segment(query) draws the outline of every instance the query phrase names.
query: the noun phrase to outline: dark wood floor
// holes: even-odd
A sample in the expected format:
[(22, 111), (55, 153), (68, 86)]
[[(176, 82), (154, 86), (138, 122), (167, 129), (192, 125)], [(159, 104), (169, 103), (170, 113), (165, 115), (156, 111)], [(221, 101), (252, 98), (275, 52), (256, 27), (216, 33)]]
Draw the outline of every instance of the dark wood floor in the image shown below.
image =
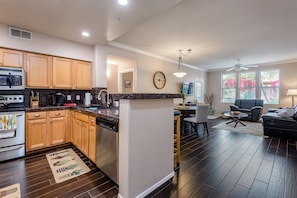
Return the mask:
[[(43, 197), (52, 198), (57, 197), (70, 198), (74, 197), (79, 198), (86, 198), (95, 197), (97, 198), (106, 197), (110, 198), (117, 197), (118, 191), (118, 187), (96, 167), (97, 166), (87, 158), (77, 149), (73, 146), (70, 145), (58, 148), (28, 157), (3, 163), (0, 164), (0, 188), (11, 185), (15, 183), (20, 183), (22, 198), (32, 198)], [(90, 172), (58, 184), (55, 182), (45, 155), (51, 152), (66, 148), (72, 148), (88, 166), (91, 170)]]
[(297, 153), (295, 141), (272, 138), (265, 138), (220, 130), (210, 127), (221, 122), (225, 122), (227, 120), (217, 119), (215, 120), (209, 120), (208, 124), (210, 131), (209, 137), (199, 134), (200, 138), (192, 134), (186, 134), (182, 137), (181, 144), (181, 163), (180, 167), (172, 181), (159, 188), (148, 197), (160, 198), (167, 197), (173, 198), (194, 197), (192, 198), (216, 197), (220, 198), (227, 197), (242, 198), (246, 197), (255, 198), (261, 198), (265, 197), (270, 198), (297, 198)]
[[(219, 129), (213, 129), (212, 126), (220, 122), (224, 122), (227, 120), (218, 119), (214, 120), (209, 120), (209, 137), (199, 133), (199, 138), (194, 134), (187, 133), (181, 136), (181, 164), (172, 181), (168, 182), (146, 197), (161, 198), (177, 198), (231, 197), (238, 198), (245, 197), (292, 198), (297, 196), (297, 153), (295, 141), (292, 141), (272, 138), (268, 139), (260, 137), (224, 131)], [(45, 156), (50, 151), (24, 158), (3, 163), (0, 164), (0, 188), (16, 183), (20, 183), (21, 187), (22, 197), (68, 197), (86, 198), (91, 197), (117, 197), (118, 189), (116, 185), (110, 180), (89, 160), (79, 151), (76, 148), (72, 147), (90, 168), (90, 172), (78, 177), (59, 184), (55, 183)]]

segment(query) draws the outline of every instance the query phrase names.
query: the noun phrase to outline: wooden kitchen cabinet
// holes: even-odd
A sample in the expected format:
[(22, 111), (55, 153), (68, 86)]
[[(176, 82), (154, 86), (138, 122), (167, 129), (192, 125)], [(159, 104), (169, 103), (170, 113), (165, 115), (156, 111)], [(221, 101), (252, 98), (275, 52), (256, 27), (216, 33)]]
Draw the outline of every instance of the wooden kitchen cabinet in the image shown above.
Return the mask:
[(46, 112), (29, 112), (31, 113), (26, 113), (26, 151), (28, 151), (43, 148), (47, 146), (47, 127), (46, 116)]
[(89, 151), (88, 155), (89, 159), (93, 161), (95, 164), (96, 162), (96, 117), (90, 116), (89, 117)]
[(90, 159), (95, 163), (96, 163), (96, 117), (94, 116), (89, 116), (89, 115), (74, 111), (71, 111), (71, 139), (72, 143)]
[(53, 57), (51, 56), (32, 53), (25, 53), (26, 61), (25, 65), (26, 77), (26, 85), (27, 87), (48, 88), (52, 87), (52, 61)]
[(49, 146), (54, 145), (61, 144), (66, 142), (66, 138), (67, 122), (67, 115), (66, 110), (58, 110), (56, 111), (52, 111), (48, 112), (48, 130), (49, 142)]
[(23, 68), (24, 62), (24, 52), (22, 51), (14, 50), (10, 49), (0, 48), (0, 64), (1, 66), (12, 67), (16, 67)]
[(81, 150), (87, 157), (89, 154), (89, 138), (88, 123), (86, 122), (81, 122), (81, 128), (82, 138), (81, 142), (82, 142), (81, 146)]
[(82, 61), (74, 61), (74, 88), (77, 89), (91, 89), (92, 87), (92, 66), (90, 62)]
[(48, 111), (30, 112), (26, 113), (26, 151), (30, 151), (55, 145), (61, 144), (66, 142), (67, 120), (67, 110), (56, 110), (54, 111)]
[(73, 69), (74, 61), (71, 59), (57, 57), (53, 57), (53, 70), (52, 68), (53, 74), (52, 72), (53, 79), (52, 77), (53, 88), (67, 88), (71, 89), (73, 86)]

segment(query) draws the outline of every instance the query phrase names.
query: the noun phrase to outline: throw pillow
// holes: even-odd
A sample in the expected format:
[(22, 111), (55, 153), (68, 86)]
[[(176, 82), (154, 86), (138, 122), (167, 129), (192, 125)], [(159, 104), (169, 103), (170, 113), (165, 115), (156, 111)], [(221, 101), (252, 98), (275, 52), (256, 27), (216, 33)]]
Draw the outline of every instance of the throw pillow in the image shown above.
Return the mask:
[(279, 110), (278, 109), (277, 115), (284, 118), (289, 118), (293, 116), (295, 112), (295, 109), (290, 107), (285, 107), (283, 108)]

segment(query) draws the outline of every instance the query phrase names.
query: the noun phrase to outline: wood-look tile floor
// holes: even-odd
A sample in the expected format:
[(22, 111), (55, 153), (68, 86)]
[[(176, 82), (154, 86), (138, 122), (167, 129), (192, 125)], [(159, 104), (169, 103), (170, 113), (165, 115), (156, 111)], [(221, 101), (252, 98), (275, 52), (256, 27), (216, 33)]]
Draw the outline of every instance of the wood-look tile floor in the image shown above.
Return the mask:
[[(173, 179), (147, 196), (157, 198), (178, 198), (231, 197), (238, 198), (245, 197), (290, 198), (297, 197), (297, 153), (295, 141), (281, 139), (271, 138), (266, 139), (261, 137), (248, 135), (225, 131), (218, 129), (213, 129), (212, 126), (220, 122), (226, 122), (226, 120), (220, 119), (208, 121), (209, 131), (209, 138), (199, 132), (199, 139), (196, 134), (186, 133), (181, 136), (181, 161), (180, 168), (176, 171)], [(22, 198), (49, 197), (63, 197), (67, 198), (74, 197), (80, 198), (99, 197), (103, 197), (110, 198), (117, 197), (118, 187), (99, 170), (94, 163), (93, 163), (74, 147), (70, 146), (65, 148), (72, 147), (76, 152), (90, 168), (90, 172), (62, 183), (58, 184), (55, 183), (45, 156), (49, 151), (12, 161), (0, 163), (0, 188), (16, 183), (21, 183)]]
[(161, 198), (196, 198), (215, 197), (222, 198), (226, 197), (237, 198), (265, 198), (297, 198), (297, 158), (296, 141), (274, 138), (266, 138), (214, 129), (211, 127), (221, 122), (227, 122), (223, 119), (217, 119), (208, 121), (209, 131), (209, 138), (199, 132), (199, 138), (194, 134), (185, 133), (181, 139), (181, 162), (180, 167), (171, 182), (168, 182), (146, 197)]
[[(2, 163), (0, 163), (0, 188), (16, 183), (20, 183), (21, 189), (21, 194), (22, 198), (35, 198), (40, 197), (52, 198), (57, 197), (70, 198), (74, 197), (79, 198), (89, 198), (94, 197), (98, 198), (105, 197), (117, 197), (118, 191), (118, 187), (96, 167), (97, 166), (87, 158), (77, 149), (73, 146), (70, 145), (59, 148), (23, 158)], [(91, 170), (90, 172), (58, 184), (55, 181), (45, 155), (55, 151), (64, 149), (67, 148), (72, 148)]]

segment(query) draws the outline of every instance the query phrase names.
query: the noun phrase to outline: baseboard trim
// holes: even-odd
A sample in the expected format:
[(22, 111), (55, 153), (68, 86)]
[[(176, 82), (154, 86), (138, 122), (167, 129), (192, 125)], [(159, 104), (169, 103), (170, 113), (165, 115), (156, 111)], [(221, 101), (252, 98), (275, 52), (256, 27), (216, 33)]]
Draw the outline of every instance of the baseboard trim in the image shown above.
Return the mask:
[[(166, 182), (174, 177), (174, 171), (173, 171), (165, 177), (160, 180), (149, 188), (147, 189), (143, 192), (136, 196), (136, 198), (142, 198), (146, 196), (152, 192), (160, 186)], [(124, 198), (123, 196), (118, 193), (118, 198)]]

